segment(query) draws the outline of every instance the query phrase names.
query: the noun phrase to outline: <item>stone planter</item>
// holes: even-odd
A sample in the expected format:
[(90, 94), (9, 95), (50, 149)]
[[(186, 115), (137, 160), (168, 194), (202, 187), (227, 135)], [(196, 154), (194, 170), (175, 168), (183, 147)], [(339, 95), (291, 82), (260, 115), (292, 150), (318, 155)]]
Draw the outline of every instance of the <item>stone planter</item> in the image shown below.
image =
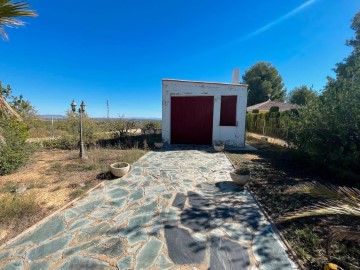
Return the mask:
[(230, 176), (234, 183), (238, 185), (242, 185), (242, 186), (246, 184), (250, 181), (250, 174), (243, 175), (237, 174), (233, 172), (230, 172)]
[(110, 165), (111, 172), (114, 176), (118, 177), (122, 177), (128, 173), (130, 169), (130, 165), (128, 163), (122, 162), (117, 162)]
[(214, 147), (215, 151), (219, 152), (224, 151), (224, 145), (214, 145)]
[(162, 142), (155, 142), (154, 144), (155, 148), (157, 148), (158, 149), (163, 147), (164, 143)]

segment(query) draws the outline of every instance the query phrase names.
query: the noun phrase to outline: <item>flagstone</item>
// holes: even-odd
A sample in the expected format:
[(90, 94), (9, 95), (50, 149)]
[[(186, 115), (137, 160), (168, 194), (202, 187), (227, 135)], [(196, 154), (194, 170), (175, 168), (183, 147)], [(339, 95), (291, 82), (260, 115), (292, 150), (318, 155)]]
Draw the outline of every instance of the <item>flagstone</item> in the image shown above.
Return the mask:
[(46, 261), (42, 261), (38, 262), (35, 261), (30, 263), (30, 267), (29, 270), (46, 270), (50, 269), (50, 262)]
[(98, 260), (91, 258), (84, 257), (79, 255), (75, 255), (68, 261), (61, 266), (56, 269), (59, 270), (78, 270), (82, 269), (101, 270), (108, 270), (112, 269), (109, 265), (108, 263)]
[(118, 269), (124, 270), (128, 270), (132, 269), (132, 256), (128, 256), (118, 261), (117, 265)]
[(29, 250), (27, 257), (30, 260), (36, 260), (41, 259), (57, 252), (58, 251), (63, 250), (68, 244), (72, 238), (69, 234), (64, 236), (60, 237), (50, 241), (44, 244)]
[(138, 255), (136, 257), (136, 265), (135, 269), (147, 269), (151, 267), (155, 261), (163, 244), (161, 241), (156, 238), (152, 237), (140, 250)]
[(65, 223), (59, 216), (55, 216), (37, 228), (31, 233), (30, 233), (14, 242), (9, 246), (15, 246), (22, 245), (28, 243), (40, 243), (53, 237), (61, 232), (63, 232), (66, 227)]
[[(160, 151), (150, 152), (143, 158), (132, 165), (132, 171), (122, 178), (104, 182), (87, 196), (74, 202), (74, 206), (64, 210), (5, 247), (0, 254), (0, 269), (7, 269), (63, 269), (188, 269), (256, 269), (255, 262), (259, 269), (295, 269), (273, 231), (267, 227), (269, 223), (259, 208), (251, 194), (245, 189), (234, 184), (228, 176), (232, 166), (223, 153), (215, 153), (212, 147), (180, 145), (182, 146), (168, 146)], [(255, 258), (249, 259), (249, 254), (254, 254)]]

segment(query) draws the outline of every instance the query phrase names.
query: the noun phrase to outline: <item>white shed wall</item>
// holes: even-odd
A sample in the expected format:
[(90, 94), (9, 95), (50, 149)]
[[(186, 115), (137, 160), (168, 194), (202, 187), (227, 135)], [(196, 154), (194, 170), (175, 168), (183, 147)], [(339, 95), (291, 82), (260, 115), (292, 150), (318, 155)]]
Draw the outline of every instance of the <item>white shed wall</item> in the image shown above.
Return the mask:
[[(247, 94), (247, 85), (241, 84), (231, 84), (213, 83), (188, 81), (168, 80), (162, 80), (162, 133), (163, 141), (171, 144), (171, 96), (214, 96), (213, 136), (213, 143), (216, 141), (222, 141), (229, 145), (233, 145), (243, 147), (245, 146), (245, 126), (246, 116)], [(220, 126), (220, 120), (221, 98), (222, 95), (237, 95), (237, 115), (236, 117), (238, 125), (236, 126)]]

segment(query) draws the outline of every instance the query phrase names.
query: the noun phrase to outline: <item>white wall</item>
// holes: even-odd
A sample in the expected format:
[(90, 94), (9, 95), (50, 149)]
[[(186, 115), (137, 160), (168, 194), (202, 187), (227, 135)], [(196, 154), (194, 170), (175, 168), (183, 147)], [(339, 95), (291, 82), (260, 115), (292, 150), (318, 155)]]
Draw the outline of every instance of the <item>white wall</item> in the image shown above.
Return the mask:
[[(171, 117), (171, 96), (214, 96), (214, 108), (213, 131), (213, 143), (216, 141), (223, 141), (229, 145), (234, 145), (243, 147), (245, 142), (245, 124), (246, 116), (247, 94), (247, 85), (243, 84), (236, 84), (214, 83), (189, 81), (169, 80), (162, 80), (162, 135), (164, 142), (171, 143), (171, 123), (170, 125)], [(237, 95), (237, 114), (236, 118), (239, 125), (232, 127), (228, 127), (220, 126), (220, 118), (221, 96), (223, 95)]]

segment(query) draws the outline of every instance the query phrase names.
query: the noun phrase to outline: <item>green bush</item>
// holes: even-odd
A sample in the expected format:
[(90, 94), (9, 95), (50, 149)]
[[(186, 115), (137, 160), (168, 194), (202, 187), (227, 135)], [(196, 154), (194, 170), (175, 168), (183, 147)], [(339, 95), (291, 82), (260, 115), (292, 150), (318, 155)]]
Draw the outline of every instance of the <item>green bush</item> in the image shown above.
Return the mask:
[(2, 131), (2, 135), (4, 139), (4, 143), (0, 143), (0, 175), (8, 174), (14, 171), (26, 163), (29, 157), (32, 152), (32, 148), (26, 141), (28, 134), (28, 128), (26, 124), (17, 120), (13, 118), (3, 118), (0, 123), (0, 127)]
[(252, 113), (256, 114), (254, 113), (259, 113), (259, 109), (254, 109), (253, 108)]
[(271, 108), (270, 106), (269, 112), (272, 113), (279, 112), (279, 107), (277, 106), (272, 106)]
[(291, 135), (292, 137), (293, 131), (293, 127), (298, 120), (298, 113), (293, 111), (285, 111), (283, 112), (277, 112), (255, 113), (247, 113), (246, 118), (246, 130), (250, 132), (283, 139), (284, 140), (288, 140)]

